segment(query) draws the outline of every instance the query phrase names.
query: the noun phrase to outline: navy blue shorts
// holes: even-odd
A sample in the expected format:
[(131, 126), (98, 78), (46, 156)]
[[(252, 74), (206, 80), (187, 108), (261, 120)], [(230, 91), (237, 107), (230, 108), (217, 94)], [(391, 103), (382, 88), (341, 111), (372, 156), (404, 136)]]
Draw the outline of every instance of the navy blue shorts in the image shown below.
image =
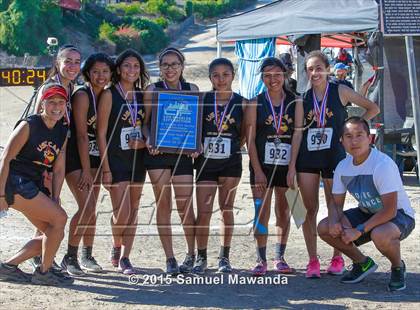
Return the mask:
[[(398, 209), (396, 216), (389, 221), (396, 225), (400, 229), (401, 234), (399, 239), (402, 240), (404, 239), (411, 233), (415, 226), (415, 220), (409, 216), (405, 214), (403, 210)], [(364, 212), (359, 208), (353, 208), (345, 211), (344, 212), (345, 215), (350, 222), (353, 228), (357, 226), (357, 225), (365, 223), (368, 219), (372, 217), (374, 214)], [(364, 244), (371, 241), (370, 232), (367, 232), (353, 242), (357, 246)]]
[(40, 191), (49, 197), (51, 195), (48, 189), (43, 186), (43, 179), (35, 180), (16, 174), (10, 173), (7, 180), (6, 185), (5, 191), (6, 197), (6, 201), (8, 205), (14, 205), (14, 195), (18, 194), (24, 198), (29, 200), (35, 197)]
[[(288, 166), (279, 166), (275, 167), (272, 169), (267, 168), (263, 165), (263, 171), (266, 177), (268, 182), (267, 187), (271, 188), (275, 187), (279, 187), (288, 188), (287, 182)], [(255, 184), (255, 173), (251, 165), (250, 166), (250, 183), (253, 187)]]
[(222, 169), (218, 170), (205, 169), (205, 168), (201, 171), (200, 172), (197, 168), (196, 182), (205, 181), (213, 181), (217, 182), (220, 176), (221, 177), (227, 177), (240, 178), (242, 174), (242, 163), (239, 163), (239, 164), (226, 167), (222, 167)]

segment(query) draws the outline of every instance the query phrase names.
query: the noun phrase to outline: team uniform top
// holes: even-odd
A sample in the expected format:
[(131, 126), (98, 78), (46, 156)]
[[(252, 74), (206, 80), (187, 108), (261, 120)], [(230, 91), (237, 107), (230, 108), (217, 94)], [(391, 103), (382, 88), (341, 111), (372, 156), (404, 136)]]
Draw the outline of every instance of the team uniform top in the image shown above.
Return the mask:
[[(108, 121), (107, 137), (108, 147), (107, 151), (108, 159), (114, 182), (114, 176), (118, 173), (127, 173), (139, 169), (143, 170), (144, 160), (144, 149), (136, 150), (129, 148), (128, 144), (130, 137), (142, 138), (141, 131), (141, 127), (143, 123), (145, 115), (145, 111), (143, 101), (143, 94), (137, 90), (135, 94), (136, 104), (132, 102), (128, 103), (123, 96), (118, 90), (114, 84), (110, 88), (112, 96), (112, 106)], [(135, 126), (133, 126), (133, 118), (135, 118)]]
[[(96, 140), (96, 102), (94, 98), (93, 99), (94, 94), (88, 85), (85, 85), (77, 90), (72, 97), (72, 101), (78, 92), (84, 92), (87, 94), (89, 101), (89, 105), (87, 115), (87, 123), (86, 121), (89, 146), (89, 152), (90, 164), (91, 168), (98, 168), (100, 163), (99, 152)], [(80, 159), (77, 143), (76, 127), (73, 114), (70, 114), (70, 129), (73, 134), (69, 138), (67, 146), (66, 168), (67, 172), (70, 172), (81, 168)]]
[(392, 159), (385, 154), (376, 149), (372, 148), (368, 157), (361, 165), (353, 165), (353, 157), (349, 155), (337, 165), (334, 175), (332, 194), (344, 194), (347, 190), (358, 202), (358, 207), (367, 213), (373, 214), (381, 210), (383, 206), (380, 196), (386, 194), (393, 192), (397, 192), (397, 210), (404, 210), (404, 213), (414, 219), (415, 218), (414, 211), (410, 204), (408, 196), (404, 189), (399, 172), (398, 168)]
[[(314, 103), (313, 88), (309, 89), (304, 95), (303, 99), (304, 115), (304, 127), (303, 136), (297, 161), (298, 171), (299, 167), (321, 169), (331, 168), (333, 170), (341, 159), (345, 158), (345, 151), (339, 140), (341, 135), (342, 126), (347, 116), (347, 112), (340, 99), (337, 83), (328, 82), (328, 98), (327, 96), (324, 118), (322, 115), (322, 102), (316, 101), (320, 110), (320, 117), (318, 117), (314, 107)], [(323, 125), (321, 121), (322, 117), (325, 121)]]
[(241, 129), (243, 118), (243, 106), (242, 108), (243, 97), (238, 94), (233, 93), (230, 101), (224, 106), (216, 105), (217, 113), (215, 117), (215, 92), (208, 92), (204, 97), (202, 136), (202, 141), (204, 148), (203, 154), (198, 157), (196, 161), (196, 168), (199, 169), (211, 170), (218, 171), (228, 167), (240, 164), (242, 160), (241, 149), (240, 151)]
[[(146, 156), (146, 165), (148, 169), (165, 169), (177, 166), (178, 168), (184, 165), (187, 165), (192, 167), (192, 159), (187, 156), (188, 155), (170, 154), (167, 153), (155, 155), (151, 155), (147, 153)], [(162, 90), (171, 91), (175, 91), (171, 89), (167, 89), (163, 80), (158, 82), (154, 83), (155, 89), (157, 91), (164, 91)], [(181, 82), (181, 91), (191, 91), (191, 84), (186, 82)]]
[(34, 180), (42, 180), (42, 175), (46, 169), (51, 169), (58, 156), (67, 136), (68, 128), (59, 120), (51, 130), (46, 126), (40, 115), (32, 115), (25, 120), (28, 122), (30, 131), (28, 140), (15, 158), (10, 163), (10, 174), (16, 174)]
[[(294, 126), (295, 102), (296, 96), (292, 93), (288, 91), (284, 91), (286, 96), (283, 103), (283, 111), (281, 111), (281, 106), (277, 107), (273, 106), (276, 118), (279, 119), (280, 114), (282, 114), (281, 123), (275, 122), (266, 91), (257, 96), (257, 110), (256, 131), (255, 142), (260, 163), (264, 169), (272, 169), (276, 166), (287, 166), (290, 160), (291, 150), (291, 144)], [(281, 127), (279, 131), (275, 129), (276, 124)]]

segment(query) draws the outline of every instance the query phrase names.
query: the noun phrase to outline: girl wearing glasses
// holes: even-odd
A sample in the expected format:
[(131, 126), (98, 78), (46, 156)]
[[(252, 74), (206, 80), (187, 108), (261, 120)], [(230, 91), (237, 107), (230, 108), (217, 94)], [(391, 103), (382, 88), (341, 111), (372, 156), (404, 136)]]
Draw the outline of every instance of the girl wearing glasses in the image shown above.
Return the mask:
[[(174, 275), (180, 272), (186, 273), (191, 271), (195, 260), (194, 251), (195, 236), (194, 235), (194, 227), (195, 221), (192, 203), (193, 189), (193, 169), (192, 158), (199, 154), (193, 154), (192, 157), (185, 154), (162, 154), (158, 149), (154, 149), (146, 141), (149, 152), (146, 156), (146, 166), (153, 188), (157, 205), (157, 222), (159, 235), (161, 240), (166, 257), (166, 261), (167, 273)], [(150, 138), (150, 127), (152, 107), (151, 104), (152, 92), (157, 90), (174, 91), (198, 91), (198, 87), (194, 84), (186, 82), (183, 76), (185, 57), (178, 49), (170, 47), (161, 52), (159, 56), (159, 63), (161, 80), (148, 86), (146, 90), (149, 91), (145, 94), (146, 110), (146, 114), (144, 130), (144, 135)], [(171, 208), (172, 194), (171, 185), (174, 189), (176, 202), (178, 211), (183, 227), (187, 243), (187, 253), (183, 264), (179, 267), (174, 255), (172, 244), (171, 213)]]

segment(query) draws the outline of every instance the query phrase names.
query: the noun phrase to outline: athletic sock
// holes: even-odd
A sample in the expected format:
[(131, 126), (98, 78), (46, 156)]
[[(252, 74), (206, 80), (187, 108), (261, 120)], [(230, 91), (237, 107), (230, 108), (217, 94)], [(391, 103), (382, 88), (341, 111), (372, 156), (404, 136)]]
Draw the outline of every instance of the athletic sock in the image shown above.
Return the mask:
[(88, 258), (92, 256), (92, 246), (83, 246), (82, 248), (82, 252), (81, 257), (84, 258)]
[(229, 259), (230, 250), (230, 246), (222, 246), (220, 247), (219, 258), (221, 258), (223, 257)]
[(286, 248), (286, 244), (275, 243), (275, 260), (279, 260), (284, 257), (285, 250)]
[(68, 245), (67, 255), (70, 256), (77, 257), (78, 250), (78, 246), (76, 246)]
[(198, 249), (197, 252), (198, 250), (198, 255), (196, 255), (205, 259), (207, 259), (207, 250), (206, 248), (204, 249)]
[(120, 259), (121, 251), (121, 246), (117, 247), (114, 247), (113, 245), (112, 250), (112, 257), (114, 257)]
[(259, 261), (265, 262), (267, 261), (266, 256), (266, 247), (261, 247), (257, 248), (257, 256)]

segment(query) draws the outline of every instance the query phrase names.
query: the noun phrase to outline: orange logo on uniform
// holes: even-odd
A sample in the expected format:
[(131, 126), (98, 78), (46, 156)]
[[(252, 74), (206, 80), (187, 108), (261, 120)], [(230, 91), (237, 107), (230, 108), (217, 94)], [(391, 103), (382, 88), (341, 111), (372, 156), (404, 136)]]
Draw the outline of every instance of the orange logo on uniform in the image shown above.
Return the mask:
[[(286, 113), (284, 116), (283, 114), (281, 129), (280, 127), (281, 133), (285, 133), (287, 132), (289, 128), (289, 124), (293, 123), (293, 118), (289, 117), (288, 113), (287, 115)], [(269, 114), (265, 122), (266, 125), (272, 125), (274, 120), (272, 114)]]
[(59, 147), (56, 146), (53, 142), (49, 141), (44, 141), (38, 145), (37, 150), (39, 152), (43, 152), (43, 156), (44, 158), (42, 162), (34, 161), (34, 163), (41, 164), (47, 166), (51, 166), (55, 159), (58, 155), (60, 151)]

